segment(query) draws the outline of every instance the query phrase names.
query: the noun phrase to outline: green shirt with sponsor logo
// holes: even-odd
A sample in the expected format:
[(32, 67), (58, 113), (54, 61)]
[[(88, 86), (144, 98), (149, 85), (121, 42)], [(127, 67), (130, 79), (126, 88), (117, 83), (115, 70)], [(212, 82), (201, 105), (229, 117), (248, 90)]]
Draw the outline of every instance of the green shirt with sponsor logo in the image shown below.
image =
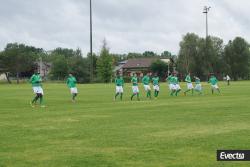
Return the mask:
[(217, 78), (215, 76), (211, 76), (209, 80), (209, 83), (212, 85), (216, 85), (218, 82)]
[(124, 81), (122, 77), (117, 77), (115, 80), (116, 87), (117, 86), (123, 86), (124, 85)]
[(178, 84), (179, 83), (178, 78), (179, 77), (173, 76), (172, 79), (172, 84)]
[(173, 84), (173, 77), (174, 76), (170, 75), (166, 78), (167, 83), (169, 84)]
[(185, 82), (190, 83), (192, 82), (191, 79), (190, 75), (187, 75), (185, 79)]
[(42, 79), (41, 78), (39, 74), (33, 74), (31, 78), (30, 77), (30, 82), (32, 85), (32, 87), (41, 86)]
[(152, 79), (153, 85), (159, 85), (159, 77), (153, 77)]
[(138, 78), (136, 77), (132, 77), (131, 81), (133, 86), (138, 86)]
[(145, 75), (142, 80), (143, 84), (145, 85), (149, 85), (150, 81), (150, 77), (146, 75)]
[(77, 84), (76, 78), (72, 76), (73, 77), (68, 77), (67, 82), (68, 87), (71, 88), (75, 88), (76, 86), (76, 82)]

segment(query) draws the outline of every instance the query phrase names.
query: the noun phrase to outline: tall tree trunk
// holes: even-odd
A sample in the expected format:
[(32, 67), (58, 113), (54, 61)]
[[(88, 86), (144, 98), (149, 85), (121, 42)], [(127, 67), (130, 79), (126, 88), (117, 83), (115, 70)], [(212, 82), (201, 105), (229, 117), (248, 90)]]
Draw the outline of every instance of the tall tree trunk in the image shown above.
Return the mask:
[(19, 84), (19, 72), (17, 72), (16, 75), (17, 80), (17, 84)]
[(7, 80), (10, 85), (11, 83), (11, 79), (10, 81), (9, 73), (7, 72), (5, 72), (5, 75)]

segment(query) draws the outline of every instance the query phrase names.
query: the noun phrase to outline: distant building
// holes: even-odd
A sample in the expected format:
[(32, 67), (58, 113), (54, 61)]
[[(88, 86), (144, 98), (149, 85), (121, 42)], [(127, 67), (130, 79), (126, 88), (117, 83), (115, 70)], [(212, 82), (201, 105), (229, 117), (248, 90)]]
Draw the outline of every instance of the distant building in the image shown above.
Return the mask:
[(115, 74), (119, 73), (123, 73), (123, 67), (127, 62), (129, 60), (125, 60), (117, 63), (119, 64), (114, 68), (114, 72)]
[(132, 75), (132, 73), (136, 73), (137, 75), (141, 76), (145, 73), (150, 72), (150, 67), (153, 62), (157, 60), (156, 58), (139, 58), (137, 59), (129, 59), (126, 64), (124, 64), (123, 68), (122, 66), (123, 75), (130, 76), (128, 75)]

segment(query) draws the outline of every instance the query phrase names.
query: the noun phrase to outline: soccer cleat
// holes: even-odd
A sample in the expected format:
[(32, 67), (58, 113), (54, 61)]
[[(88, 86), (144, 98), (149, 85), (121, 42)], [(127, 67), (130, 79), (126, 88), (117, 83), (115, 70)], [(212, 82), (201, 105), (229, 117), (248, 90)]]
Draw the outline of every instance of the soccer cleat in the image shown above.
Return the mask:
[(43, 108), (47, 107), (44, 105), (39, 106), (42, 108)]

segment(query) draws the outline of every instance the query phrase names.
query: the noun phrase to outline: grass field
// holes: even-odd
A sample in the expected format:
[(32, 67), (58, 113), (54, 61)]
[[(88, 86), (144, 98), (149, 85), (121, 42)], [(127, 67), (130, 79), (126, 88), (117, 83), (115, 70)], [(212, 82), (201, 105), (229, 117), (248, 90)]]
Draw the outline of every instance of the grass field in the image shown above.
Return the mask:
[[(231, 86), (227, 86), (223, 81), (219, 83), (222, 93), (211, 96), (209, 86), (205, 83), (205, 96), (189, 96), (170, 97), (165, 83), (161, 85), (161, 91), (158, 100), (146, 100), (145, 95), (141, 87), (141, 102), (129, 101), (131, 91), (130, 84), (126, 84), (124, 100), (113, 102), (114, 86), (101, 84), (85, 85), (77, 85), (80, 93), (76, 104), (71, 104), (69, 91), (64, 84), (44, 84), (46, 108), (31, 108), (29, 102), (33, 96), (31, 86), (26, 84), (16, 85), (0, 84), (0, 167), (117, 167), (214, 167), (236, 167), (250, 166), (250, 162), (216, 162), (216, 149), (250, 149), (250, 82), (233, 82)], [(185, 88), (184, 83), (181, 88)]]

